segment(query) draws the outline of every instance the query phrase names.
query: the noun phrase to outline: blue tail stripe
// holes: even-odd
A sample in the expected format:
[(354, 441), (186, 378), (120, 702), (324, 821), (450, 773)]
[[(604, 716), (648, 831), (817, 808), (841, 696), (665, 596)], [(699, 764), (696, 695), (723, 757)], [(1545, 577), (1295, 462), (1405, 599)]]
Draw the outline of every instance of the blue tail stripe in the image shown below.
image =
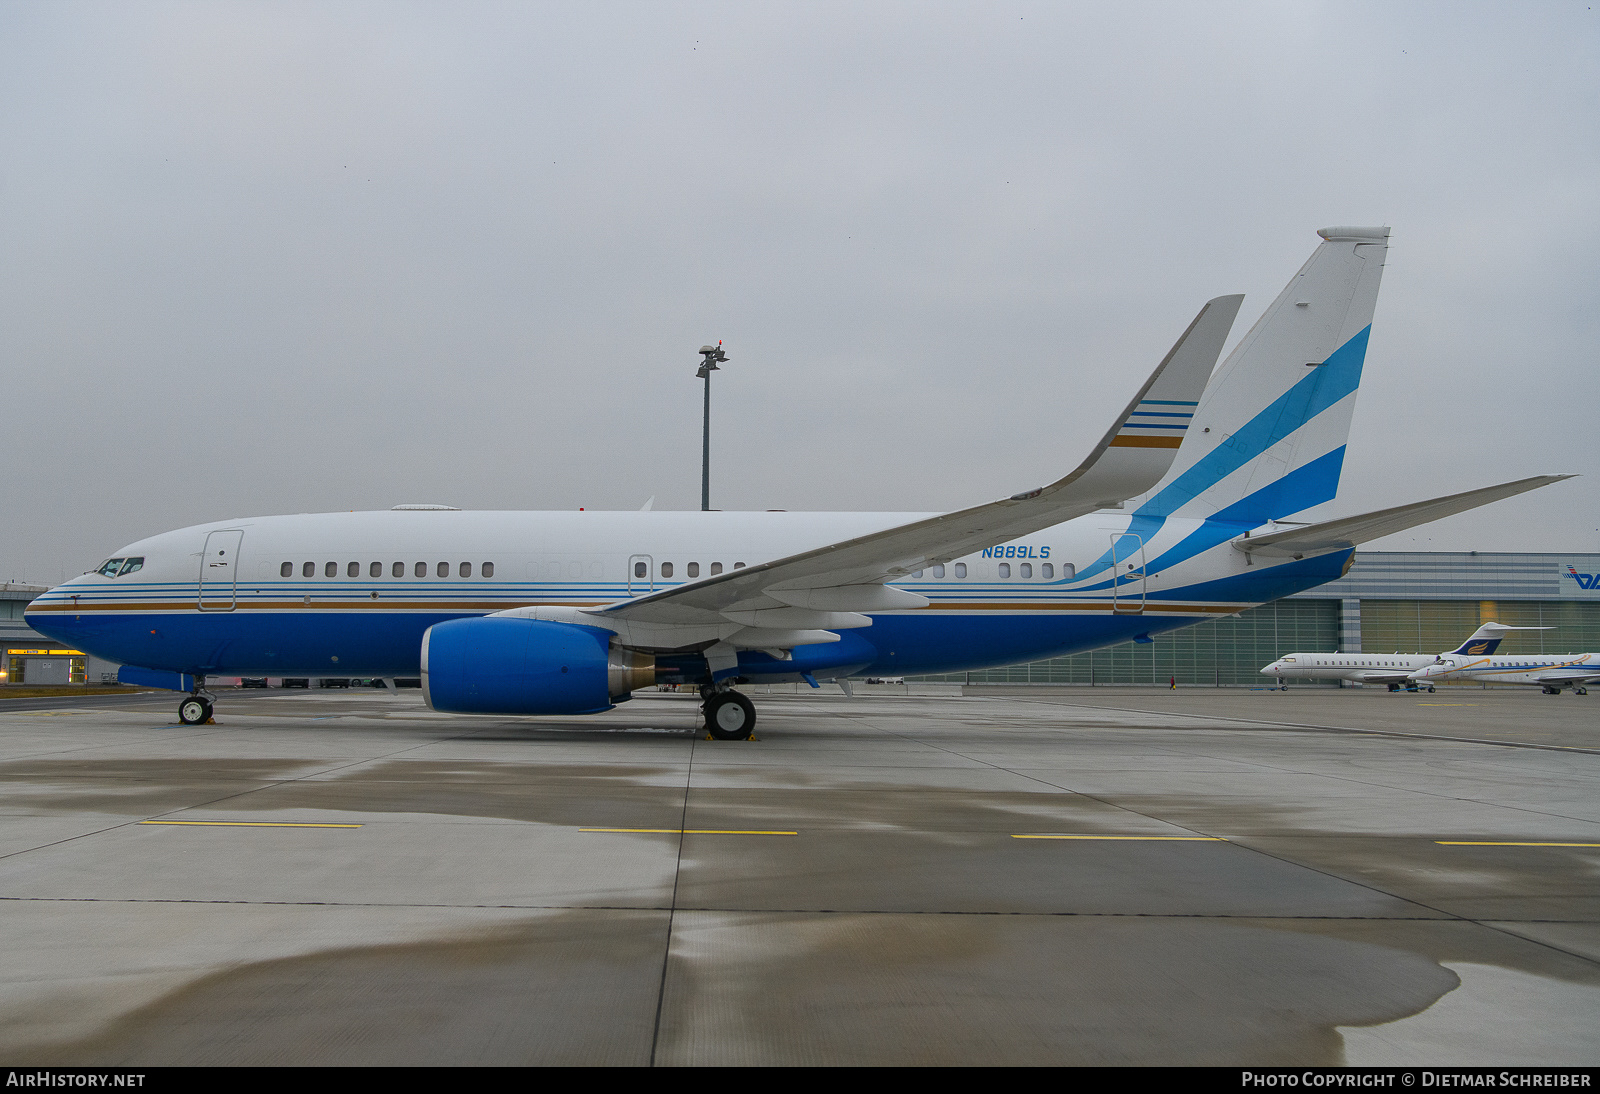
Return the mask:
[(1148, 572), (1155, 573), (1180, 563), (1216, 545), (1238, 537), (1244, 531), (1268, 520), (1332, 499), (1335, 495), (1346, 446), (1341, 447), (1301, 467), (1210, 517), (1196, 530), (1147, 565)]
[[(1138, 534), (1148, 543), (1164, 524), (1168, 516), (1356, 390), (1359, 385), (1371, 328), (1369, 324), (1229, 438), (1138, 508), (1131, 519), (1128, 532), (1115, 546), (1117, 558), (1134, 549), (1132, 535)], [(1334, 496), (1344, 446), (1339, 447), (1328, 495), (1292, 508), (1281, 508), (1291, 497), (1312, 496), (1321, 490), (1289, 495), (1259, 491), (1250, 497), (1260, 499), (1260, 504), (1245, 509), (1243, 501), (1228, 508), (1240, 511), (1240, 519), (1249, 519), (1252, 513), (1259, 514), (1253, 523), (1294, 512)], [(1111, 550), (1077, 573), (1079, 580), (1094, 576), (1113, 565)], [(1326, 455), (1299, 470), (1329, 459)]]
[(1324, 363), (1295, 383), (1291, 388), (1172, 483), (1140, 507), (1139, 514), (1167, 516), (1309, 422), (1313, 418), (1358, 389), (1370, 332), (1370, 324), (1328, 357)]
[[(1268, 520), (1330, 500), (1335, 496), (1346, 446), (1341, 447), (1297, 469), (1206, 519), (1199, 528), (1145, 565), (1145, 573), (1155, 574), (1179, 564), (1212, 547), (1240, 536), (1243, 532)], [(1135, 516), (1128, 531), (1119, 538), (1115, 550), (1119, 560), (1136, 550), (1135, 535), (1147, 540), (1164, 521)], [(1080, 592), (1109, 587), (1112, 582), (1106, 581), (1096, 585), (1080, 587)]]

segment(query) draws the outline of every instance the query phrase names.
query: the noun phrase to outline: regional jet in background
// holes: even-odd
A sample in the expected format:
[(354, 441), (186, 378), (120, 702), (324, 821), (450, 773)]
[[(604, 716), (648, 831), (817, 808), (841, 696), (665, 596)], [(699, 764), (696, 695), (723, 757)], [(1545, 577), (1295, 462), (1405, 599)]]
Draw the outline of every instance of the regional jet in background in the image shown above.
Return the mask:
[(1546, 475), (1350, 518), (1282, 529), (1276, 521), (1335, 497), (1388, 243), (1388, 228), (1323, 228), (1319, 247), (1213, 376), (1213, 368), (1243, 298), (1221, 296), (1206, 305), (1078, 468), (1048, 485), (955, 513), (465, 512), (442, 506), (402, 506), (393, 511), (228, 519), (147, 538), (32, 602), (25, 617), (37, 631), (123, 665), (122, 679), (190, 693), (178, 710), (184, 723), (210, 718), (205, 676), (419, 676), (434, 710), (493, 715), (572, 715), (606, 710), (656, 682), (699, 686), (707, 732), (723, 740), (749, 737), (756, 712), (735, 684), (945, 673), (1023, 662), (1153, 637), (1319, 585), (1346, 572), (1356, 544), (1566, 478)]
[[(1439, 655), (1435, 661), (1412, 672), (1408, 679), (1433, 691), (1434, 683), (1444, 681), (1490, 683), (1540, 687), (1544, 694), (1558, 694), (1566, 687), (1578, 695), (1587, 695), (1587, 684), (1600, 679), (1600, 653), (1572, 653), (1561, 655), (1494, 655), (1494, 645), (1481, 649), (1469, 642), (1460, 649)], [(1487, 624), (1500, 630), (1549, 628), (1516, 628)]]
[(1487, 621), (1457, 649), (1436, 655), (1394, 653), (1390, 654), (1354, 652), (1313, 653), (1296, 652), (1284, 656), (1261, 669), (1261, 674), (1278, 679), (1282, 690), (1288, 690), (1287, 679), (1337, 680), (1365, 684), (1386, 684), (1390, 692), (1403, 688), (1414, 691), (1420, 686), (1432, 693), (1437, 676), (1425, 678), (1418, 671), (1441, 665), (1456, 657), (1477, 658), (1492, 654), (1508, 631), (1539, 628), (1514, 627)]

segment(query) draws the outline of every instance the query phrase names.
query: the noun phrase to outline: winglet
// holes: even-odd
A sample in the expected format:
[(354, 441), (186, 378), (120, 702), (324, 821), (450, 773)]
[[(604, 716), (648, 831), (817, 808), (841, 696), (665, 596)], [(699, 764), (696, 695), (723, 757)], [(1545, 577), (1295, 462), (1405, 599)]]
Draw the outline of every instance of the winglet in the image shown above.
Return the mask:
[(1195, 410), (1244, 298), (1241, 294), (1213, 298), (1202, 309), (1105, 436), (1077, 470), (1053, 486), (1075, 485), (1075, 493), (1089, 487), (1111, 507), (1152, 487), (1167, 473), (1192, 421)]

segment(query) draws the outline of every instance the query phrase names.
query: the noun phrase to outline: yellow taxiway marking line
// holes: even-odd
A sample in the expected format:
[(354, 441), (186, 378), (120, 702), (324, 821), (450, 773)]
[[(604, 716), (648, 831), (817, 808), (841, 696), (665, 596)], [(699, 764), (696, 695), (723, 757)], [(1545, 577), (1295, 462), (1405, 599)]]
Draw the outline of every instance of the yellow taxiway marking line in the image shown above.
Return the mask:
[(731, 830), (695, 830), (652, 828), (579, 828), (579, 832), (614, 833), (653, 833), (676, 834), (725, 834), (748, 835), (790, 836), (798, 835), (797, 831)]
[(1451, 846), (1502, 846), (1525, 847), (1600, 847), (1600, 842), (1546, 842), (1524, 841), (1433, 841), (1437, 844)]
[(137, 823), (145, 825), (189, 826), (256, 827), (291, 828), (360, 828), (363, 824), (280, 822), (224, 822), (145, 820)]
[(1229, 842), (1223, 837), (1173, 836), (1058, 834), (1013, 834), (1011, 838), (1030, 839), (1082, 840), (1101, 841), (1174, 841), (1197, 842)]

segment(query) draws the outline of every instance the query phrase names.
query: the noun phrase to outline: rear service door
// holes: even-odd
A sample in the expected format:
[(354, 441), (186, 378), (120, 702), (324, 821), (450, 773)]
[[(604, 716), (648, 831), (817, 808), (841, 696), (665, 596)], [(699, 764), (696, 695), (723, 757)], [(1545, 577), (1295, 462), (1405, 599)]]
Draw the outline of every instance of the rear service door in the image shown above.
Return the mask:
[(1112, 595), (1113, 612), (1120, 614), (1139, 614), (1145, 611), (1145, 552), (1142, 537), (1125, 533), (1110, 535), (1113, 564)]
[(198, 605), (200, 611), (233, 611), (236, 605), (236, 588), (239, 556), (243, 530), (212, 531), (207, 537), (202, 555), (199, 578)]

